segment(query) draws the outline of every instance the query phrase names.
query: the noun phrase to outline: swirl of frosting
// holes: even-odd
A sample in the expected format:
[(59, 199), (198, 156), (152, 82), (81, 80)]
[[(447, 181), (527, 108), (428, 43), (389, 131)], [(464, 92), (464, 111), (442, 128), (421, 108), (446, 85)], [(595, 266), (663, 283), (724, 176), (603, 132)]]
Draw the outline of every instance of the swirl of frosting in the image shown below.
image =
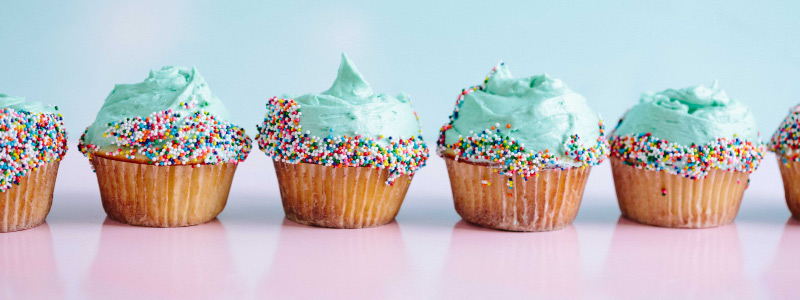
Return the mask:
[(375, 94), (352, 62), (343, 54), (337, 77), (330, 89), (319, 94), (308, 94), (292, 98), (288, 96), (270, 98), (267, 104), (267, 113), (262, 125), (258, 126), (257, 140), (261, 150), (274, 159), (292, 163), (310, 163), (336, 167), (368, 167), (389, 170), (390, 176), (385, 183), (390, 184), (401, 175), (413, 175), (418, 169), (424, 166), (428, 157), (428, 150), (422, 138), (419, 121), (408, 97), (404, 95), (394, 97), (381, 93)]
[(677, 90), (671, 89), (656, 93), (645, 93), (640, 97), (640, 102), (629, 110), (624, 116), (615, 130), (614, 135), (619, 136), (646, 133), (650, 133), (654, 137), (681, 145), (704, 144), (713, 142), (720, 138), (732, 139), (737, 138), (753, 142), (759, 142), (756, 119), (752, 113), (745, 105), (728, 97), (724, 91), (719, 88), (716, 81), (710, 88), (702, 85)]
[(626, 164), (654, 171), (663, 171), (695, 180), (705, 178), (710, 170), (718, 169), (751, 173), (757, 169), (764, 155), (766, 149), (760, 139), (755, 118), (751, 111), (741, 103), (727, 97), (715, 81), (711, 87), (697, 86), (677, 90), (671, 89), (656, 93), (644, 93), (641, 97), (640, 102), (629, 110), (619, 122), (611, 137), (611, 155), (620, 159)]
[[(373, 138), (386, 137), (379, 140), (380, 144), (387, 144), (390, 136), (394, 139), (415, 137), (421, 134), (420, 124), (409, 97), (403, 93), (395, 97), (382, 93), (374, 93), (354, 64), (346, 55), (342, 53), (342, 60), (338, 70), (337, 78), (328, 90), (318, 94), (306, 94), (292, 98), (302, 107), (302, 116), (299, 121), (303, 129), (311, 135), (323, 137), (330, 136), (353, 136), (360, 135)], [(285, 95), (281, 98), (289, 99), (293, 97)]]
[(46, 106), (39, 102), (27, 102), (24, 97), (18, 97), (10, 96), (6, 94), (0, 94), (0, 109), (5, 108), (11, 108), (15, 110), (20, 110), (35, 113), (56, 113), (57, 108), (53, 106)]
[(143, 82), (134, 84), (117, 84), (109, 95), (92, 123), (81, 138), (79, 149), (89, 157), (95, 152), (103, 152), (107, 155), (131, 159), (161, 165), (200, 163), (208, 164), (243, 161), (249, 152), (251, 142), (242, 129), (228, 122), (229, 114), (223, 103), (212, 94), (204, 79), (195, 69), (168, 66), (158, 70), (152, 70), (149, 75)]
[[(501, 63), (490, 73), (483, 85), (464, 90), (459, 97), (450, 123), (443, 127), (439, 142), (440, 152), (454, 150), (459, 158), (477, 162), (492, 162), (516, 165), (503, 173), (515, 173), (515, 169), (523, 168), (523, 175), (545, 169), (577, 167), (601, 162), (607, 153), (601, 120), (588, 104), (585, 98), (569, 89), (562, 81), (545, 74), (521, 78), (514, 78), (505, 64)], [(522, 152), (529, 157), (523, 160), (517, 159), (517, 152)], [(499, 148), (507, 148), (511, 151), (504, 152)]]

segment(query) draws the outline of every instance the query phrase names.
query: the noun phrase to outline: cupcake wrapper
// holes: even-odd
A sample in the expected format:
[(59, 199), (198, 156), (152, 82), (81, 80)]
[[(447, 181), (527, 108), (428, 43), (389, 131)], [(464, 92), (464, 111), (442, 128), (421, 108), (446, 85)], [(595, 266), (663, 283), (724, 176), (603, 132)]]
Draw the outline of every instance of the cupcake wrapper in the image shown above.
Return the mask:
[(32, 228), (44, 223), (51, 207), (55, 183), (60, 162), (55, 160), (54, 162), (47, 163), (37, 169), (30, 172), (25, 176), (20, 178), (19, 185), (15, 185), (4, 192), (0, 193), (0, 232), (12, 232)]
[(794, 218), (800, 220), (800, 162), (789, 161), (783, 164), (782, 157), (778, 156), (777, 158), (784, 185), (785, 197), (787, 205)]
[(213, 165), (158, 166), (110, 159), (94, 155), (92, 161), (95, 168), (104, 209), (110, 218), (116, 221), (132, 225), (155, 227), (176, 227), (196, 225), (211, 221), (224, 209), (237, 165), (229, 163)]
[(383, 225), (392, 221), (398, 213), (412, 178), (406, 175), (398, 177), (392, 186), (385, 183), (389, 175), (389, 170), (364, 167), (333, 167), (314, 164), (300, 163), (296, 164), (274, 161), (283, 205), (286, 216), (289, 220), (302, 224), (334, 228), (363, 228)]
[[(578, 213), (590, 167), (539, 171), (537, 176), (530, 177), (527, 181), (520, 176), (510, 176), (499, 174), (491, 166), (457, 161), (446, 156), (446, 160), (456, 211), (466, 221), (483, 227), (513, 231), (548, 231), (560, 229), (572, 223)], [(509, 178), (513, 181), (513, 188), (508, 187)]]
[(734, 220), (738, 212), (744, 192), (748, 184), (749, 173), (734, 171), (710, 170), (706, 178), (694, 180), (665, 172), (641, 169), (627, 165), (617, 158), (611, 158), (612, 169), (618, 201), (623, 216), (637, 222), (657, 226), (679, 228), (701, 228), (714, 227), (727, 224)]

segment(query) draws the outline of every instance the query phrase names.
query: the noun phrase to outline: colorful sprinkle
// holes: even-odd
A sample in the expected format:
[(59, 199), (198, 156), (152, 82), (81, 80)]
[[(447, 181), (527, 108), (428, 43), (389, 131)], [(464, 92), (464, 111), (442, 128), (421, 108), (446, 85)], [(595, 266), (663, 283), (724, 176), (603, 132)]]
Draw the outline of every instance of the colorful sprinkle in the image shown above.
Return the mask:
[[(138, 156), (148, 158), (148, 163), (161, 166), (178, 165), (184, 165), (200, 161), (203, 164), (237, 163), (245, 160), (251, 149), (251, 140), (245, 133), (243, 129), (225, 121), (219, 120), (213, 115), (204, 111), (195, 112), (184, 116), (179, 112), (171, 110), (156, 112), (147, 117), (135, 117), (108, 124), (103, 136), (112, 139), (112, 144), (118, 148), (105, 153), (106, 155), (129, 159), (133, 159)], [(90, 159), (99, 148), (93, 144), (87, 144), (84, 140), (86, 131), (79, 141), (78, 149)], [(189, 105), (195, 105), (196, 101), (191, 101)]]
[(667, 190), (666, 188), (662, 188), (661, 190), (662, 196), (666, 196), (667, 194)]
[(768, 144), (768, 149), (777, 154), (782, 158), (782, 162), (788, 167), (788, 162), (792, 161), (796, 162), (800, 161), (800, 134), (800, 105), (792, 108), (788, 116), (781, 124), (778, 129), (771, 138), (770, 142)]
[(5, 192), (14, 185), (18, 185), (21, 178), (27, 175), (30, 171), (35, 170), (49, 162), (60, 161), (66, 153), (67, 147), (67, 134), (64, 127), (61, 114), (55, 113), (35, 113), (7, 108), (0, 110), (0, 169), (2, 173), (0, 177), (0, 192)]
[(613, 136), (610, 142), (611, 156), (621, 159), (625, 164), (654, 171), (663, 171), (695, 180), (705, 178), (710, 170), (717, 169), (746, 172), (750, 173), (756, 170), (762, 159), (766, 150), (763, 144), (742, 140), (738, 138), (729, 139), (721, 138), (707, 144), (684, 146), (654, 137), (649, 132), (644, 134), (621, 136)]
[(336, 167), (369, 167), (379, 169), (389, 169), (390, 175), (385, 184), (393, 184), (395, 179), (403, 175), (412, 175), (420, 168), (425, 166), (428, 156), (428, 149), (421, 136), (416, 136), (406, 139), (389, 137), (383, 141), (377, 141), (384, 139), (382, 135), (376, 138), (360, 136), (337, 136), (319, 137), (303, 132), (300, 124), (301, 106), (293, 99), (285, 99), (273, 97), (266, 103), (267, 113), (262, 126), (258, 126), (258, 134), (256, 138), (260, 149), (273, 159), (291, 163), (310, 163)]

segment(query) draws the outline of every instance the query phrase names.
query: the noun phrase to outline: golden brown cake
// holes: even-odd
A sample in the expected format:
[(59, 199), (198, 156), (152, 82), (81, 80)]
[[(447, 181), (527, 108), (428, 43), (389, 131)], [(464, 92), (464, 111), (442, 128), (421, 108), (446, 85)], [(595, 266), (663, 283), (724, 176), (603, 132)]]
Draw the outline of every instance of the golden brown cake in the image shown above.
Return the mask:
[(62, 119), (56, 107), (50, 107), (34, 102), (26, 102), (24, 98), (13, 97), (0, 93), (0, 156), (0, 196), (0, 232), (9, 232), (27, 229), (44, 223), (52, 204), (54, 188), (60, 161), (67, 151), (67, 135)]
[(288, 219), (301, 224), (335, 228), (355, 228), (372, 227), (387, 224), (394, 220), (402, 204), (411, 181), (408, 175), (401, 176), (395, 179), (392, 185), (384, 184), (389, 176), (389, 171), (365, 167), (344, 167), (334, 168), (316, 164), (305, 163), (293, 164), (276, 161), (274, 163), (279, 184), (284, 211)]
[(789, 114), (772, 137), (768, 146), (770, 151), (776, 154), (780, 168), (784, 187), (786, 203), (793, 217), (800, 220), (800, 105), (792, 107)]
[(154, 227), (177, 227), (201, 224), (213, 220), (225, 207), (237, 165), (233, 163), (210, 165), (203, 164), (160, 166), (121, 160), (95, 153), (91, 162), (97, 175), (103, 207), (109, 218), (119, 222), (134, 225)]
[(749, 184), (749, 173), (745, 172), (717, 170), (710, 170), (706, 177), (694, 180), (664, 172), (642, 169), (622, 163), (621, 159), (610, 157), (618, 201), (622, 215), (631, 220), (641, 223), (665, 227), (684, 228), (697, 228), (712, 227), (727, 224), (733, 221), (738, 212), (744, 192)]
[(442, 127), (438, 143), (438, 154), (446, 160), (456, 212), (467, 222), (489, 228), (513, 231), (547, 231), (561, 229), (572, 223), (578, 212), (591, 167), (600, 163), (607, 157), (608, 150), (601, 118), (589, 107), (585, 98), (567, 88), (564, 83), (545, 74), (523, 78), (513, 78), (502, 62), (493, 69), (482, 85), (462, 90), (449, 123)]
[(110, 219), (137, 226), (163, 227), (189, 226), (212, 221), (225, 207), (237, 165), (246, 159), (251, 147), (251, 141), (242, 128), (226, 121), (228, 113), (221, 101), (212, 95), (205, 82), (195, 69), (165, 67), (154, 72), (142, 83), (116, 86), (105, 102), (94, 123), (87, 128), (79, 143), (79, 150), (89, 158), (97, 177), (103, 206)]
[(637, 104), (626, 113), (617, 126), (610, 139), (612, 169), (618, 201), (623, 216), (638, 223), (675, 228), (703, 228), (719, 226), (732, 222), (737, 215), (744, 192), (748, 186), (750, 173), (757, 170), (766, 149), (760, 140), (755, 119), (751, 111), (741, 103), (730, 98), (714, 83), (711, 87), (697, 86), (677, 90), (669, 89), (656, 93), (645, 93)]
[(25, 176), (19, 179), (18, 185), (10, 189), (0, 193), (0, 232), (9, 232), (22, 230), (32, 228), (44, 223), (52, 205), (53, 193), (59, 165), (59, 161), (47, 163), (30, 172)]
[(256, 138), (261, 150), (273, 158), (286, 218), (298, 223), (333, 228), (361, 228), (383, 225), (392, 221), (398, 213), (414, 173), (426, 163), (428, 150), (422, 138), (419, 121), (408, 97), (402, 94), (396, 97), (374, 93), (350, 60), (343, 55), (337, 78), (330, 90), (317, 94), (308, 94), (293, 98), (270, 98), (267, 104), (267, 114)]
[[(577, 214), (591, 167), (579, 168), (544, 170), (526, 181), (521, 175), (512, 176), (499, 174), (494, 167), (485, 164), (456, 161), (452, 158), (445, 157), (451, 184), (456, 212), (466, 221), (483, 227), (513, 231), (547, 231), (561, 229), (571, 224)], [(514, 188), (508, 189), (509, 182)]]

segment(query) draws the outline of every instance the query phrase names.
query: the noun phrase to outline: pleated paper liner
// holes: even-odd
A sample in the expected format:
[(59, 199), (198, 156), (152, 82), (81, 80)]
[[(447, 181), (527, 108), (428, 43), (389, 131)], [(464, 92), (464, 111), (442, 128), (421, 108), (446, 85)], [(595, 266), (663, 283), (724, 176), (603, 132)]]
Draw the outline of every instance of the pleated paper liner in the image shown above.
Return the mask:
[(794, 218), (800, 220), (800, 162), (788, 161), (787, 163), (783, 163), (782, 158), (779, 154), (777, 157), (783, 181), (786, 201), (788, 207), (791, 213)]
[(104, 157), (95, 153), (91, 159), (96, 171), (103, 206), (109, 218), (119, 222), (132, 225), (154, 227), (178, 227), (196, 225), (211, 221), (224, 209), (237, 165), (230, 163), (211, 165), (198, 165), (158, 166)]
[(9, 189), (4, 192), (0, 193), (0, 232), (12, 232), (32, 228), (44, 223), (51, 207), (55, 183), (60, 162), (56, 161), (47, 163), (35, 170), (30, 171), (27, 175), (20, 178), (19, 185), (14, 185)]
[[(491, 165), (458, 161), (446, 155), (445, 159), (450, 179), (456, 212), (466, 221), (484, 227), (512, 231), (548, 231), (560, 229), (572, 223), (578, 213), (590, 167), (561, 170), (546, 170), (538, 172), (538, 176), (532, 176), (526, 181), (523, 177), (502, 175), (495, 171)], [(508, 187), (509, 178), (513, 183), (513, 188)]]
[(397, 178), (392, 186), (385, 183), (389, 175), (389, 170), (364, 167), (333, 167), (315, 164), (301, 163), (296, 164), (274, 161), (283, 205), (286, 216), (289, 220), (302, 224), (334, 228), (363, 228), (383, 225), (392, 221), (399, 211), (411, 181), (410, 176), (405, 175)]
[(704, 228), (720, 226), (733, 222), (738, 212), (743, 194), (748, 184), (749, 173), (714, 169), (709, 171), (707, 177), (695, 180), (661, 171), (651, 171), (624, 164), (620, 159), (611, 157), (612, 169), (619, 206), (624, 217), (637, 222), (657, 226), (679, 228)]

